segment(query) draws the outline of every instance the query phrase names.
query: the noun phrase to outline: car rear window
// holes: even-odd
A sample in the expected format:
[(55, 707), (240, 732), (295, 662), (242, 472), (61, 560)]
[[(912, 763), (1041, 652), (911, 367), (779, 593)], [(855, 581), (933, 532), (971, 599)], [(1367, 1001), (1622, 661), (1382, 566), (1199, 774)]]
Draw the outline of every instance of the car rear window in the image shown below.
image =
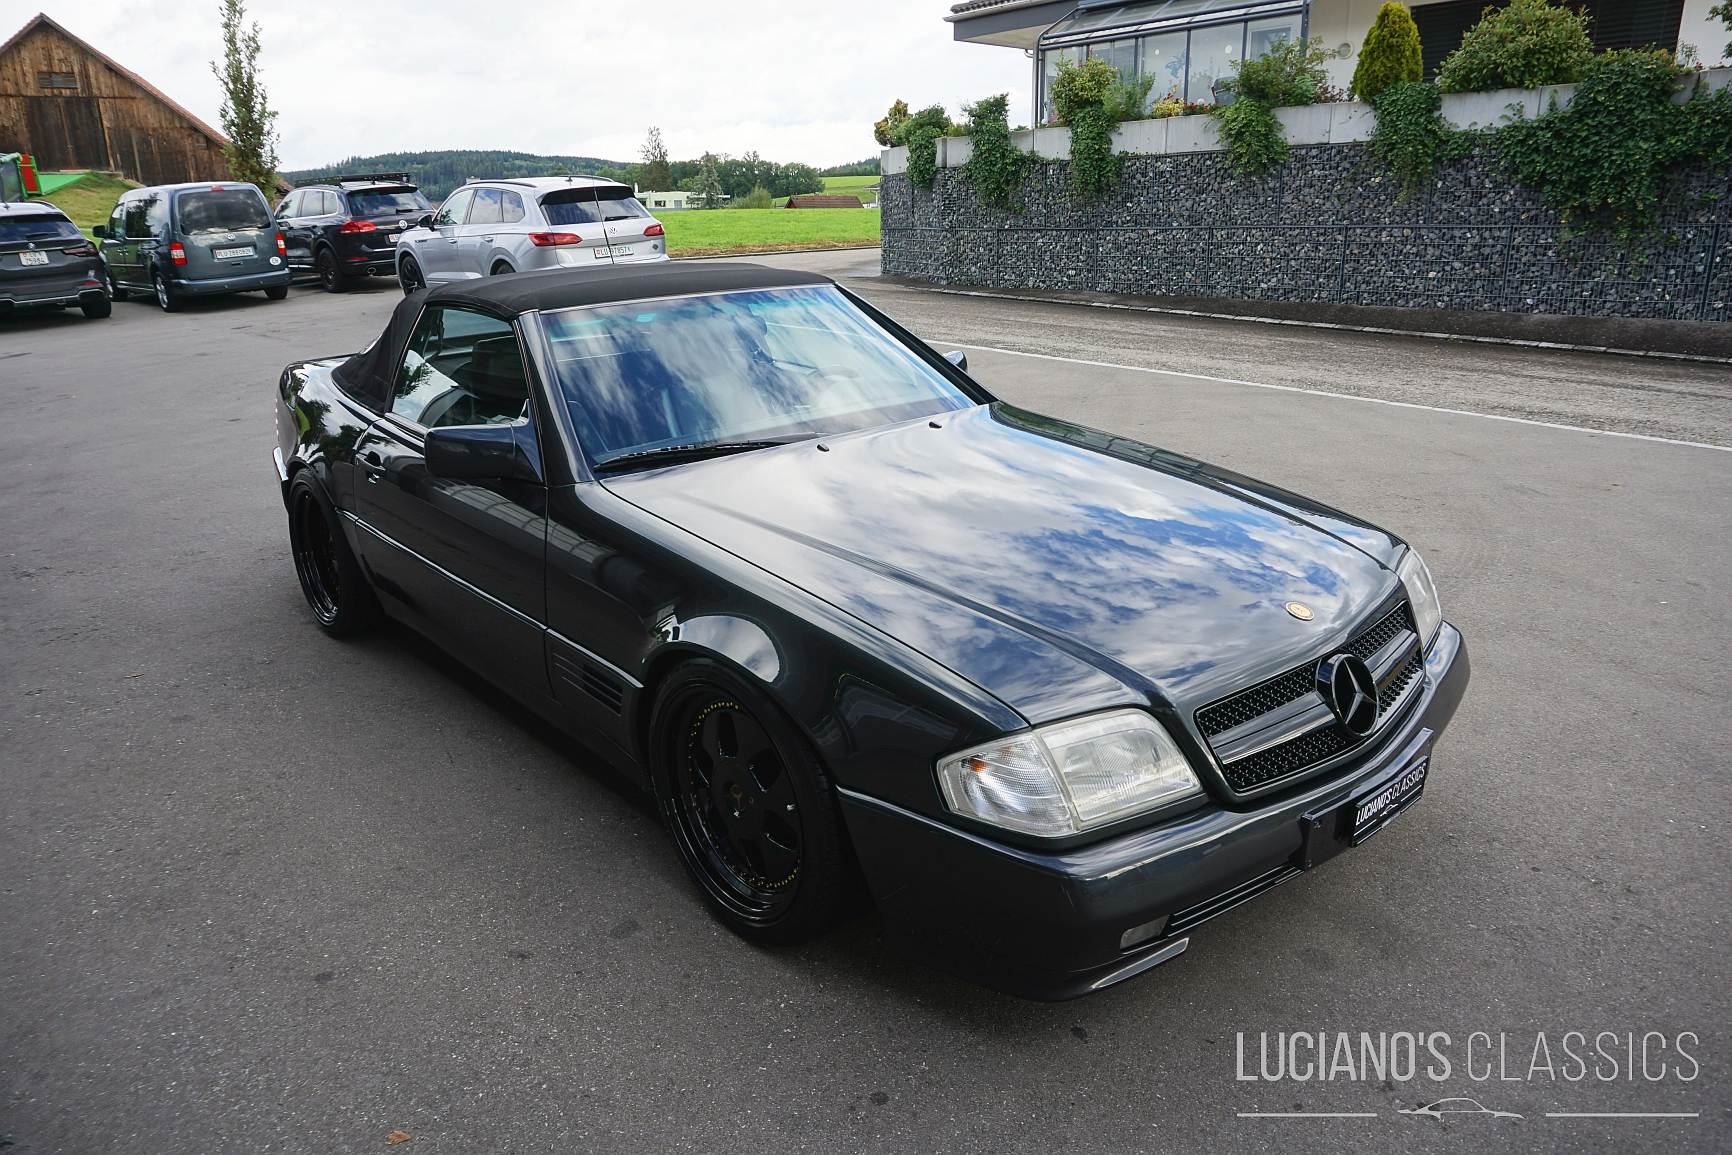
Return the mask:
[(273, 226), (274, 220), (263, 198), (253, 189), (224, 190), (182, 192), (177, 202), (181, 228), (185, 233), (197, 233), (269, 228)]
[(974, 404), (961, 390), (859, 310), (833, 286), (733, 293), (544, 313), (558, 379), (586, 451), (600, 464), (631, 453), (662, 447), (843, 432), (880, 426), (966, 407)]
[(646, 217), (651, 215), (635, 198), (629, 188), (622, 186), (605, 186), (553, 191), (543, 196), (541, 203), (551, 225), (572, 225)]
[(352, 192), (348, 194), (354, 216), (362, 217), (393, 214), (420, 214), (431, 210), (431, 204), (419, 191), (408, 189), (391, 190), (371, 190), (364, 192)]
[(32, 214), (27, 215), (0, 217), (0, 243), (26, 243), (79, 238), (81, 234), (75, 225), (65, 216), (57, 214)]

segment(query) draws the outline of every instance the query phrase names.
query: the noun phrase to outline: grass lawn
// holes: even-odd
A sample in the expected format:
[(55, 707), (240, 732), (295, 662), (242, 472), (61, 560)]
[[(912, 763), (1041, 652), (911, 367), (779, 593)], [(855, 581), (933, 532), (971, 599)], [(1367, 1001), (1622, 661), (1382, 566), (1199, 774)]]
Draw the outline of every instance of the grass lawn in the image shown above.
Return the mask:
[(881, 177), (872, 175), (858, 175), (860, 176), (824, 177), (826, 194), (841, 195), (857, 195), (864, 201), (872, 200), (874, 195), (865, 191), (867, 186), (879, 184)]
[(113, 177), (90, 174), (44, 198), (62, 210), (88, 235), (91, 227), (107, 221), (119, 196), (128, 189), (138, 186)]
[(666, 227), (670, 256), (710, 256), (756, 252), (789, 251), (877, 245), (880, 239), (880, 213), (876, 210), (836, 209), (795, 210), (779, 209), (724, 209), (669, 212), (658, 217)]

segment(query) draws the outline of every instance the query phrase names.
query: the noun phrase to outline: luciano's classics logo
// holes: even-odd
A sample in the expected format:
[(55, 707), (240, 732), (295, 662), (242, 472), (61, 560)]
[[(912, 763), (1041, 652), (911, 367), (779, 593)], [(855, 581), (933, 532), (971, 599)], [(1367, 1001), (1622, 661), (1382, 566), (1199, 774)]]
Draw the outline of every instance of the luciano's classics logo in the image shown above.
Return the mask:
[(1262, 1032), (1248, 1043), (1244, 1031), (1236, 1035), (1236, 1082), (1409, 1082), (1422, 1077), (1438, 1084), (1463, 1075), (1472, 1082), (1693, 1082), (1699, 1075), (1699, 1039), (1695, 1032), (1623, 1031), (1535, 1033), (1530, 1044), (1520, 1035), (1474, 1031), (1459, 1040), (1445, 1031), (1358, 1032)]
[(1481, 1114), (1496, 1118), (1508, 1118), (1521, 1119), (1525, 1117), (1517, 1113), (1497, 1110), (1483, 1106), (1475, 1099), (1467, 1097), (1450, 1097), (1413, 1109), (1399, 1109), (1397, 1113), (1407, 1115), (1423, 1115), (1441, 1120), (1444, 1115), (1463, 1114)]

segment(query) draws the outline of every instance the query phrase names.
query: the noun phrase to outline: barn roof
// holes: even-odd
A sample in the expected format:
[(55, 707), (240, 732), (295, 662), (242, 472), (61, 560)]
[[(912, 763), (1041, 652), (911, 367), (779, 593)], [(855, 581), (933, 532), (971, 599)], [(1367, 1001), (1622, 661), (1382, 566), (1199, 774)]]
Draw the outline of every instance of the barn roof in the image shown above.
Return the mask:
[(863, 204), (857, 196), (851, 195), (800, 194), (790, 197), (787, 207), (804, 209), (811, 208), (860, 208)]
[(0, 46), (1, 57), (38, 27), (46, 26), (74, 43), (172, 109), (198, 130), (211, 139), (222, 144), (230, 143), (224, 135), (212, 128), (138, 74), (123, 66), (43, 13), (40, 13)]

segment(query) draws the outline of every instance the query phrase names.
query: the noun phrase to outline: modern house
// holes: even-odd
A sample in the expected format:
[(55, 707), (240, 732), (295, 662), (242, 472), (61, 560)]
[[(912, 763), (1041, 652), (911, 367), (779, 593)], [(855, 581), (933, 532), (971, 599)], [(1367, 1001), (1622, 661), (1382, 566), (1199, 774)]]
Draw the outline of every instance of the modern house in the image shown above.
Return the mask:
[(37, 15), (0, 47), (0, 154), (19, 152), (33, 156), (39, 171), (91, 169), (114, 171), (143, 184), (230, 179), (229, 169), (221, 149), (225, 138), (143, 79), (43, 15)]
[[(1218, 80), (1233, 75), (1233, 62), (1256, 57), (1277, 40), (1317, 37), (1339, 56), (1330, 62), (1331, 83), (1344, 89), (1352, 76), (1357, 52), (1384, 0), (1013, 0), (966, 0), (953, 6), (949, 17), (955, 40), (1021, 49), (1030, 59), (1036, 124), (1053, 119), (1048, 94), (1060, 61), (1104, 58), (1121, 71), (1156, 75), (1151, 101), (1165, 97), (1211, 103)], [(1707, 15), (1716, 0), (1586, 0), (1598, 48), (1692, 45), (1708, 64), (1720, 59), (1730, 34), (1725, 25)], [(1409, 6), (1420, 31), (1427, 74), (1431, 75), (1492, 0), (1412, 0)]]

